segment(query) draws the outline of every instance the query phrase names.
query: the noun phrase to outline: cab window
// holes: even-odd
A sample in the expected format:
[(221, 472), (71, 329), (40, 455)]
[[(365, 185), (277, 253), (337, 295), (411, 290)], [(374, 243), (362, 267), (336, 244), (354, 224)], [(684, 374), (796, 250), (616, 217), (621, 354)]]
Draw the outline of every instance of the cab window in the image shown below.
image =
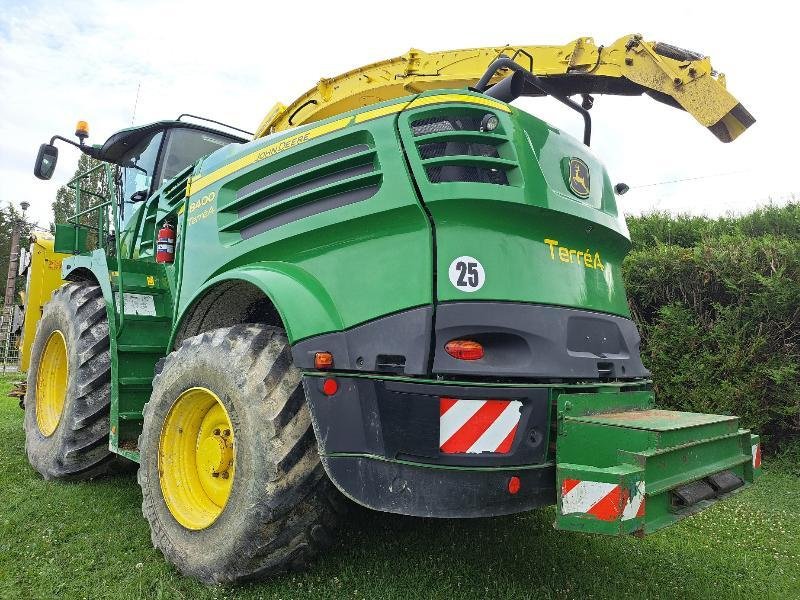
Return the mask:
[[(135, 200), (140, 201), (150, 195), (159, 150), (163, 136), (163, 132), (159, 131), (141, 141), (120, 160), (121, 172), (121, 192), (122, 224), (126, 223), (135, 210), (136, 204)], [(135, 194), (139, 198), (134, 198)]]
[(159, 187), (172, 178), (181, 171), (201, 158), (210, 154), (219, 148), (238, 140), (222, 135), (200, 130), (188, 128), (175, 128), (168, 131), (157, 183), (155, 187)]

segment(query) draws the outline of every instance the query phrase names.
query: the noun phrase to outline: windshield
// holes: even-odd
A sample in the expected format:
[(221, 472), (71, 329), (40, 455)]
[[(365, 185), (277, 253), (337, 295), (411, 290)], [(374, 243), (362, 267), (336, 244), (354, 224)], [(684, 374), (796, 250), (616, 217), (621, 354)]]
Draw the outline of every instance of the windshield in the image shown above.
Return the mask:
[(157, 187), (159, 187), (172, 178), (178, 173), (201, 158), (210, 154), (217, 149), (238, 140), (233, 139), (226, 136), (196, 129), (182, 128), (177, 128), (169, 130), (164, 152)]
[[(242, 141), (234, 137), (186, 127), (178, 127), (156, 132), (142, 140), (120, 160), (121, 221), (123, 226), (127, 223), (138, 205), (166, 182), (188, 166), (219, 148), (228, 144)], [(158, 153), (163, 146), (163, 152)]]

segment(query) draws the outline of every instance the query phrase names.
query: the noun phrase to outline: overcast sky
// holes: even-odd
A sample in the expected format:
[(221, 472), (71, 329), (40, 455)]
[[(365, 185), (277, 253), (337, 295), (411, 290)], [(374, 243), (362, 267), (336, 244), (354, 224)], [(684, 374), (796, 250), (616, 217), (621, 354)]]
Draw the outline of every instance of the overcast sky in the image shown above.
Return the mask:
[[(792, 4), (761, 1), (739, 12), (733, 3), (657, 3), (605, 2), (459, 2), (406, 0), (402, 3), (370, 2), (156, 2), (3, 0), (0, 28), (0, 203), (30, 201), (30, 216), (45, 226), (51, 219), (50, 204), (57, 190), (73, 173), (79, 153), (62, 145), (58, 169), (51, 183), (34, 179), (31, 168), (39, 145), (55, 133), (71, 136), (78, 118), (90, 121), (92, 143), (100, 143), (117, 129), (193, 112), (253, 130), (276, 100), (288, 103), (324, 76), (332, 76), (364, 64), (400, 55), (412, 47), (428, 51), (508, 44), (562, 44), (586, 35), (605, 45), (626, 34), (640, 32), (647, 39), (665, 41), (710, 55), (715, 68), (727, 75), (728, 87), (758, 121), (733, 144), (723, 144), (686, 114), (646, 98), (598, 97), (595, 102), (593, 148), (607, 165), (613, 181), (625, 181), (632, 189), (621, 202), (628, 215), (656, 209), (714, 215), (746, 211), (771, 199), (781, 202), (800, 190), (797, 180), (798, 96), (797, 68), (785, 56), (795, 56), (796, 10), (785, 10)], [(579, 135), (579, 116), (548, 99), (522, 99), (519, 106)]]

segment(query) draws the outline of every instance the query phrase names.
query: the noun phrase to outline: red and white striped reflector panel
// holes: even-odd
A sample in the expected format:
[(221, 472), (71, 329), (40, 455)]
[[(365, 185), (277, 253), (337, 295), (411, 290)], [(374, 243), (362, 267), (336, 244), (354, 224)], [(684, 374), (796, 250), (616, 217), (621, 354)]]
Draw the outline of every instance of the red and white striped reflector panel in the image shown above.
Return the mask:
[(645, 484), (642, 480), (637, 482), (633, 494), (618, 484), (588, 481), (573, 479), (564, 479), (561, 485), (561, 514), (579, 513), (592, 515), (598, 519), (605, 521), (625, 520), (644, 516), (645, 506)]
[(496, 400), (464, 400), (442, 397), (440, 401), (440, 452), (451, 454), (487, 452), (505, 454), (509, 453), (520, 421), (522, 404), (520, 401)]
[(754, 469), (757, 469), (761, 467), (761, 451), (760, 444), (752, 444), (752, 464)]

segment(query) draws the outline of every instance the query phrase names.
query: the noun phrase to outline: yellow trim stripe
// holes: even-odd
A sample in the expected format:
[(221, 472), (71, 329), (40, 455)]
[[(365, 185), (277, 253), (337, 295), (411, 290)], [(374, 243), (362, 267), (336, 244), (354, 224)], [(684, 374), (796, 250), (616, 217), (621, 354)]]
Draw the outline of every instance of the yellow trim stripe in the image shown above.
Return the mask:
[(360, 123), (402, 111), (409, 104), (408, 100), (404, 102), (398, 103), (360, 113), (355, 116), (355, 122)]
[(493, 108), (503, 111), (507, 113), (511, 113), (511, 108), (505, 103), (486, 97), (481, 97), (464, 94), (444, 94), (440, 95), (419, 97), (412, 101), (407, 109), (413, 109), (432, 104), (451, 102), (457, 102), (487, 106)]
[(461, 94), (443, 94), (439, 95), (419, 97), (410, 102), (397, 103), (363, 112), (351, 117), (343, 118), (287, 137), (233, 161), (210, 173), (191, 180), (187, 192), (187, 197), (196, 193), (225, 177), (248, 166), (318, 137), (344, 128), (352, 122), (360, 123), (391, 114), (400, 112), (405, 109), (411, 109), (433, 104), (456, 102), (486, 106), (510, 113), (512, 109), (506, 104), (493, 99)]

